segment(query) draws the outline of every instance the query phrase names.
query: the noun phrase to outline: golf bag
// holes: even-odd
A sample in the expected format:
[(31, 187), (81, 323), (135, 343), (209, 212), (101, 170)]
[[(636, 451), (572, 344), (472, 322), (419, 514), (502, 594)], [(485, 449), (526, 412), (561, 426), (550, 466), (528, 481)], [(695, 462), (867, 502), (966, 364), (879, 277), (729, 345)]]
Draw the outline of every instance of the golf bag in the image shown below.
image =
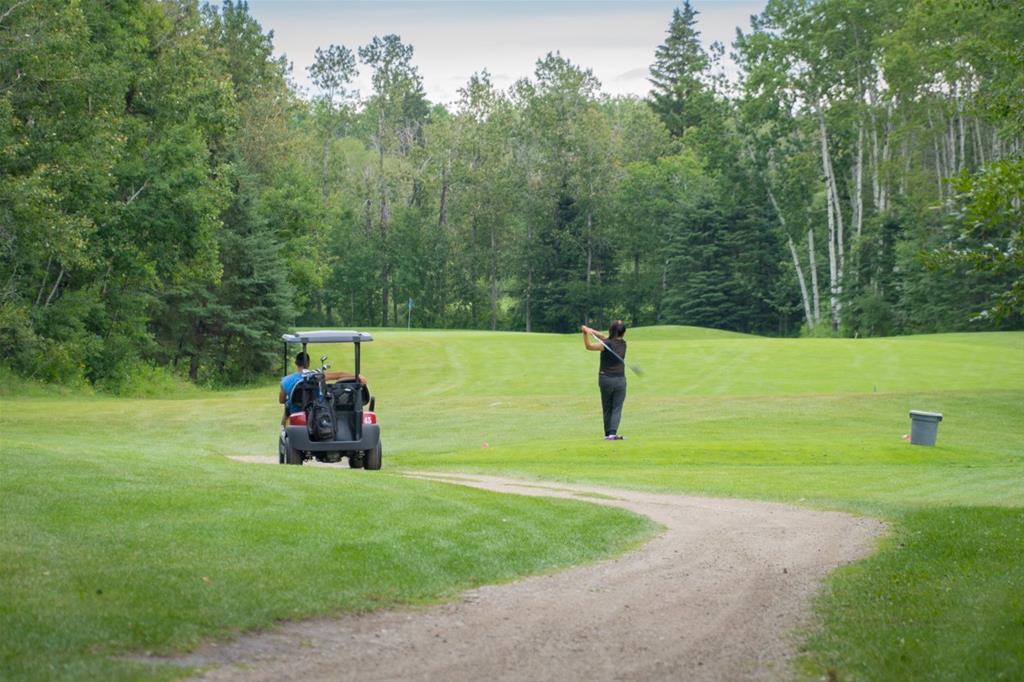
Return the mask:
[(314, 441), (324, 441), (333, 439), (335, 434), (334, 409), (322, 398), (318, 398), (308, 404), (306, 408), (307, 424), (310, 439)]

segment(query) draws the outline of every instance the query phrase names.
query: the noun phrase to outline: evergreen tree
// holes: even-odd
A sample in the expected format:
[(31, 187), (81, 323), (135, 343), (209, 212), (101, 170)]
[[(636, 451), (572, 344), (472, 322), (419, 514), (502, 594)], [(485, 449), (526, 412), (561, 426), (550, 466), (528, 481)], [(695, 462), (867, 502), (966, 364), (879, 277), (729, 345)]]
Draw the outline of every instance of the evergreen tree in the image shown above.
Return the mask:
[(655, 62), (650, 69), (652, 89), (650, 97), (651, 107), (660, 117), (673, 136), (680, 136), (689, 128), (699, 126), (714, 100), (704, 81), (709, 68), (709, 60), (700, 42), (700, 34), (695, 27), (698, 12), (686, 0), (682, 8), (674, 8), (666, 41), (657, 47), (655, 54)]
[(534, 273), (536, 278), (534, 324), (537, 331), (564, 332), (579, 326), (582, 313), (572, 295), (573, 285), (579, 282), (579, 267), (584, 256), (575, 229), (579, 216), (578, 207), (570, 195), (564, 192), (559, 195), (552, 223), (543, 224), (537, 235), (538, 247), (535, 251)]
[(710, 197), (704, 197), (694, 208), (673, 214), (665, 248), (666, 274), (666, 289), (662, 306), (662, 322), (736, 330), (739, 326), (735, 308), (729, 304), (732, 294), (722, 241), (725, 223), (719, 207)]
[(280, 360), (278, 338), (294, 318), (294, 308), (283, 248), (269, 225), (262, 224), (257, 216), (249, 215), (230, 222), (231, 227), (223, 231), (220, 239), (223, 267), (222, 283), (215, 291), (214, 303), (203, 314), (207, 324), (216, 323), (215, 334), (211, 335), (212, 367), (219, 379), (234, 381), (252, 380), (276, 369)]
[[(799, 310), (798, 293), (792, 280), (787, 279), (781, 265), (785, 259), (784, 247), (778, 233), (773, 229), (765, 207), (748, 201), (741, 202), (729, 201), (721, 196), (720, 205), (731, 206), (724, 215), (725, 228), (720, 234), (720, 242), (730, 297), (727, 306), (734, 311), (727, 316), (732, 322), (728, 329), (750, 333), (775, 334), (799, 322), (793, 318), (793, 313)], [(720, 191), (728, 192), (732, 184), (726, 182)]]

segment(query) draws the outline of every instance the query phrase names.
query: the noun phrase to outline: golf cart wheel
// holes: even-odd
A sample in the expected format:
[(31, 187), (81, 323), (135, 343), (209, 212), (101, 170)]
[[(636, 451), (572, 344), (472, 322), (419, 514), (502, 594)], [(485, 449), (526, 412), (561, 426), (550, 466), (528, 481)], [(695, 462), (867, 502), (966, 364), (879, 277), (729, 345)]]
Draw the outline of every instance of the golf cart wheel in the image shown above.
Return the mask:
[(350, 468), (356, 469), (363, 468), (364, 464), (364, 459), (361, 453), (353, 453), (348, 456), (348, 464)]
[(367, 450), (365, 454), (365, 468), (368, 470), (377, 470), (381, 469), (382, 463), (382, 446), (379, 441), (373, 450)]
[(285, 441), (281, 446), (284, 450), (283, 455), (284, 463), (290, 465), (303, 465), (303, 457), (301, 451), (294, 448)]

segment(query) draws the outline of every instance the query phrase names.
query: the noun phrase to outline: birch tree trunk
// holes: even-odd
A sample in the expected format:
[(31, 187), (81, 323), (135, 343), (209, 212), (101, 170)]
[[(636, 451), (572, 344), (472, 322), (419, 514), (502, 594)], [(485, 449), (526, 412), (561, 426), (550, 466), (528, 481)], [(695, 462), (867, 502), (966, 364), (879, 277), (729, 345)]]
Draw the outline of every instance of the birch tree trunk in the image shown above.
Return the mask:
[(891, 150), (890, 141), (892, 130), (892, 119), (894, 114), (895, 104), (894, 99), (890, 98), (887, 103), (886, 108), (885, 133), (883, 140), (881, 167), (879, 170), (880, 196), (880, 200), (877, 211), (882, 214), (888, 210), (889, 191), (887, 171), (891, 157)]
[(863, 217), (863, 194), (862, 190), (863, 184), (863, 146), (864, 130), (862, 122), (858, 122), (858, 131), (855, 155), (854, 178), (854, 195), (853, 199), (854, 207), (854, 223), (856, 237), (860, 237), (862, 233)]
[(829, 285), (830, 297), (830, 319), (833, 332), (838, 331), (841, 321), (841, 306), (843, 258), (843, 232), (842, 215), (835, 176), (831, 161), (824, 116), (819, 106), (818, 114), (821, 142), (822, 164), (826, 182), (828, 225), (828, 245), (830, 281)]
[(985, 163), (984, 147), (983, 146), (981, 130), (981, 122), (979, 118), (975, 117), (973, 130), (974, 138), (974, 148), (975, 162), (976, 166), (983, 166)]
[(442, 166), (441, 189), (439, 204), (438, 226), (442, 230), (446, 229), (448, 222), (448, 204), (449, 182), (449, 170), (450, 160), (446, 160)]
[(945, 139), (947, 151), (947, 161), (945, 177), (951, 177), (958, 172), (958, 163), (956, 149), (955, 130), (953, 116), (946, 121), (946, 135)]
[(936, 179), (938, 187), (938, 196), (941, 201), (944, 197), (943, 180), (943, 161), (938, 138), (938, 134), (932, 116), (930, 108), (927, 113), (930, 128), (932, 132), (932, 138), (935, 161)]
[(957, 101), (958, 111), (959, 143), (959, 163), (958, 172), (963, 170), (966, 166), (965, 141), (966, 137), (965, 132), (964, 112), (963, 111), (964, 107), (962, 97)]
[(66, 271), (62, 266), (59, 273), (51, 291), (46, 300), (43, 307), (48, 307), (51, 303), (55, 296), (61, 283)]
[(808, 298), (808, 293), (803, 272), (794, 243), (791, 237), (787, 235), (787, 244), (790, 251), (797, 277), (800, 290), (803, 307), (805, 315), (805, 319), (809, 329), (814, 328), (815, 324)]
[(880, 176), (881, 155), (879, 150), (878, 127), (876, 112), (877, 106), (877, 94), (873, 84), (869, 90), (869, 108), (871, 149), (870, 153), (872, 200), (876, 212), (883, 212), (882, 203)]
[(877, 118), (878, 103), (876, 90), (873, 84), (869, 91), (869, 102), (871, 149), (870, 153), (872, 200), (876, 213), (884, 213), (887, 209), (887, 188), (885, 182), (885, 170), (890, 159), (890, 140), (894, 104), (891, 97), (886, 101), (886, 109), (882, 127), (883, 131), (881, 145), (879, 141), (879, 124)]
[(834, 216), (834, 201), (831, 192), (827, 192), (828, 251), (829, 273), (829, 287), (830, 321), (832, 332), (837, 331), (839, 326), (838, 273), (838, 260), (836, 250), (836, 228)]
[[(787, 237), (787, 242), (792, 258), (801, 294), (802, 303), (808, 328), (813, 328), (817, 321), (812, 315), (805, 278), (793, 240), (788, 231), (786, 220), (772, 188), (767, 173), (764, 173), (763, 178), (768, 196), (782, 228)], [(751, 162), (756, 165), (756, 160), (752, 149), (748, 142), (746, 149)], [(634, 267), (638, 274), (639, 266), (639, 259), (638, 256)], [(817, 297), (817, 291), (814, 296)]]
[(813, 227), (810, 223), (808, 225), (807, 238), (809, 262), (809, 268), (811, 276), (813, 303), (813, 326), (817, 326), (821, 319), (820, 308), (820, 301), (818, 279), (817, 275), (816, 254)]

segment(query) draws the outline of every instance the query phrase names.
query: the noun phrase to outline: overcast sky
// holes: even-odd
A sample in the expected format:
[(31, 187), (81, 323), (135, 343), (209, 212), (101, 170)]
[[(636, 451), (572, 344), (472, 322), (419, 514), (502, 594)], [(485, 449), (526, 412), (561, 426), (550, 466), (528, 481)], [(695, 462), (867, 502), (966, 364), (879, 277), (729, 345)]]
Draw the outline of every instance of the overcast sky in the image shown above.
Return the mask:
[[(316, 48), (338, 43), (353, 50), (368, 43), (374, 35), (398, 34), (404, 43), (414, 46), (413, 63), (418, 67), (429, 100), (444, 103), (453, 101), (472, 73), (487, 68), (496, 86), (503, 89), (521, 77), (532, 76), (536, 61), (547, 53), (556, 50), (577, 65), (591, 69), (606, 93), (645, 95), (649, 88), (646, 80), (656, 47), (664, 40), (673, 9), (682, 3), (659, 0), (561, 0), (557, 1), (527, 0), (502, 1), (492, 0), (249, 0), (250, 11), (266, 31), (273, 30), (277, 54), (285, 54), (294, 65), (294, 78), (301, 87), (310, 87), (307, 71)], [(748, 28), (750, 15), (762, 12), (766, 0), (693, 0), (704, 45), (720, 40), (728, 49), (737, 27)], [(368, 69), (362, 69), (356, 86), (365, 96), (370, 90)]]

